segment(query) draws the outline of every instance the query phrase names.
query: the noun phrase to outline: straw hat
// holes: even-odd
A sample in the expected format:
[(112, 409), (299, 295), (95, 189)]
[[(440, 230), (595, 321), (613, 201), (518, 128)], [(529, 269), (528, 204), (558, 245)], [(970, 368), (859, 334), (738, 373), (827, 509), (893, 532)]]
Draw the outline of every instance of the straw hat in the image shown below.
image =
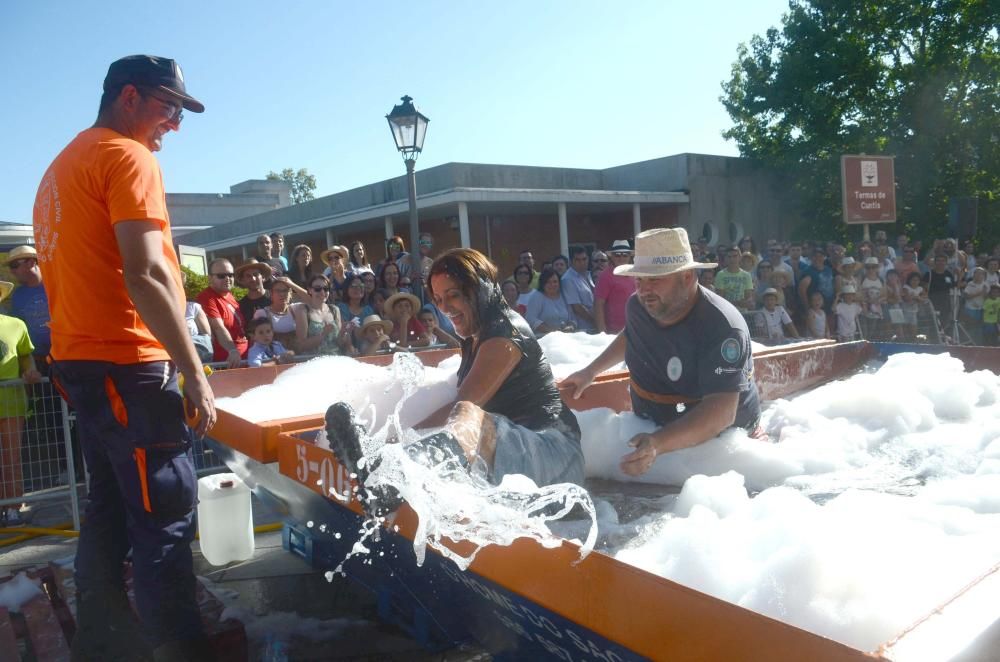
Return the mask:
[(247, 271), (255, 270), (259, 272), (263, 280), (267, 281), (271, 279), (273, 275), (271, 267), (267, 264), (252, 259), (236, 268), (235, 267), (234, 273), (236, 281), (240, 282)]
[(347, 248), (341, 245), (334, 245), (321, 253), (321, 259), (325, 264), (330, 265), (330, 256), (335, 253), (340, 254), (345, 265), (349, 259), (349, 252)]
[(610, 253), (619, 253), (626, 252), (633, 255), (635, 252), (631, 247), (628, 240), (620, 239), (622, 240), (614, 240), (607, 252)]
[(614, 274), (636, 277), (659, 277), (694, 269), (716, 268), (718, 263), (702, 263), (694, 261), (686, 229), (681, 228), (663, 228), (640, 232), (635, 239), (635, 255), (633, 264), (619, 266), (614, 269)]
[(410, 301), (413, 310), (413, 314), (416, 315), (421, 308), (421, 302), (415, 295), (403, 292), (400, 292), (391, 296), (383, 303), (383, 311), (393, 311), (396, 304), (403, 299)]
[(11, 293), (14, 289), (14, 284), (10, 282), (4, 281), (0, 281), (0, 301), (6, 299)]
[(369, 328), (373, 326), (381, 326), (383, 330), (383, 333), (387, 334), (391, 333), (394, 325), (391, 320), (383, 320), (375, 313), (364, 318), (360, 331), (362, 334)]
[(37, 260), (37, 252), (35, 248), (31, 246), (24, 245), (13, 248), (8, 254), (5, 262), (8, 266), (14, 261), (25, 258), (32, 258)]

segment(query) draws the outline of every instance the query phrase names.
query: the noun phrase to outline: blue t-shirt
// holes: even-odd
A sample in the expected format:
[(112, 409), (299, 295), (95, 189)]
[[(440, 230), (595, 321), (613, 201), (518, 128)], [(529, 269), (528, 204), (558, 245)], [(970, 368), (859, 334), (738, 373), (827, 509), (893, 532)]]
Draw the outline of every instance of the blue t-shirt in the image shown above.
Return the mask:
[[(739, 393), (739, 400), (734, 426), (751, 430), (756, 427), (760, 416), (759, 394), (753, 378), (753, 361), (749, 330), (741, 313), (721, 296), (699, 285), (698, 301), (684, 320), (667, 327), (661, 327), (642, 305), (638, 297), (632, 296), (626, 304), (626, 361), (631, 377), (642, 390), (655, 394), (700, 399), (713, 393)], [(660, 425), (664, 425), (680, 417), (677, 405), (663, 404), (642, 398), (632, 389), (633, 412)], [(686, 406), (685, 412), (699, 405), (694, 403)]]
[(830, 311), (835, 295), (835, 274), (832, 268), (828, 265), (824, 265), (823, 271), (817, 270), (814, 266), (810, 266), (800, 275), (803, 279), (808, 276), (811, 280), (807, 290), (808, 296), (811, 297), (814, 292), (820, 292), (824, 300), (824, 308)]
[(50, 349), (50, 329), (48, 325), (50, 318), (46, 292), (43, 283), (33, 287), (23, 285), (16, 288), (10, 297), (10, 315), (21, 319), (27, 327), (30, 339), (35, 348), (34, 355), (46, 356)]

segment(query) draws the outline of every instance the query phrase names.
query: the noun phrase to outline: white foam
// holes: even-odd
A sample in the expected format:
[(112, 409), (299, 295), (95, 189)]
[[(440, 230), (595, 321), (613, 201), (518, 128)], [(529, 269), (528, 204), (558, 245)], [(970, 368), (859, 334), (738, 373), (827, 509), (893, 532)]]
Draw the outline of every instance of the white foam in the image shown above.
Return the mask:
[[(654, 426), (628, 413), (617, 416), (608, 409), (579, 412), (588, 476), (682, 486), (681, 495), (658, 500), (661, 511), (624, 524), (607, 502), (596, 503), (601, 548), (629, 563), (691, 587), (867, 651), (892, 638), (1000, 560), (1000, 377), (985, 371), (965, 373), (961, 362), (946, 355), (894, 355), (882, 367), (767, 406), (761, 421), (774, 441), (760, 442), (732, 429), (702, 445), (660, 456), (649, 473), (635, 480), (623, 475), (617, 466), (631, 436)], [(526, 487), (515, 483), (497, 487), (445, 479), (409, 461), (396, 445), (386, 457), (401, 456), (389, 481), (401, 485), (402, 496), (422, 510), (420, 539), (434, 546), (445, 538), (468, 535), (482, 544), (508, 544), (512, 530), (495, 531), (481, 522), (521, 521), (527, 515), (514, 505)], [(386, 370), (343, 359), (320, 359), (285, 372), (286, 389), (258, 397), (245, 411), (261, 418), (279, 418), (274, 404), (293, 399), (296, 412), (315, 414), (339, 398), (362, 408), (369, 397), (384, 416), (401, 393)], [(556, 376), (565, 376), (596, 356), (613, 337), (552, 333), (542, 340)], [(411, 405), (427, 414), (445, 400), (442, 382), (453, 390), (457, 356), (424, 372), (423, 383), (442, 389), (440, 399)], [(530, 529), (552, 546), (560, 541), (542, 531), (549, 525), (567, 537), (587, 538), (590, 523), (533, 521)], [(308, 371), (304, 381), (290, 382), (294, 370)], [(492, 488), (500, 501), (482, 498)], [(403, 428), (412, 419), (403, 406)], [(465, 526), (473, 514), (481, 525)]]
[[(764, 424), (777, 443), (756, 441), (735, 430), (699, 446), (663, 455), (640, 481), (684, 485), (676, 500), (663, 500), (669, 510), (623, 525), (601, 518), (599, 546), (608, 545), (616, 558), (707, 593), (867, 651), (875, 650), (1000, 561), (1000, 406), (1000, 378), (988, 372), (964, 373), (961, 363), (947, 355), (895, 355), (876, 372), (825, 385), (793, 399), (777, 401), (765, 410)], [(579, 413), (589, 475), (626, 480), (616, 467), (629, 435), (652, 427), (629, 413), (615, 419), (607, 409)]]
[(22, 606), (35, 597), (42, 595), (38, 579), (30, 579), (25, 573), (21, 572), (8, 581), (0, 584), (0, 606), (11, 612), (19, 612)]

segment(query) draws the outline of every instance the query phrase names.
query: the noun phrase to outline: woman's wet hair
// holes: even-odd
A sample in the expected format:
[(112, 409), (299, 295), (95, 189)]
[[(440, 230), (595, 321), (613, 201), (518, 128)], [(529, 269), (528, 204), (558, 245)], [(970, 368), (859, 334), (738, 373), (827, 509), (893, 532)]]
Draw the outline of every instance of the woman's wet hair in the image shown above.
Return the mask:
[(434, 276), (443, 274), (451, 277), (459, 283), (463, 293), (469, 300), (475, 301), (484, 282), (496, 286), (497, 270), (495, 266), (485, 255), (474, 249), (464, 248), (454, 248), (446, 252), (433, 261), (430, 271), (428, 281), (428, 289), (432, 297), (434, 296), (433, 283)]
[(542, 271), (539, 277), (537, 289), (540, 292), (544, 293), (545, 286), (554, 275), (560, 282), (560, 291), (561, 289), (561, 281), (558, 272), (553, 268), (547, 268)]

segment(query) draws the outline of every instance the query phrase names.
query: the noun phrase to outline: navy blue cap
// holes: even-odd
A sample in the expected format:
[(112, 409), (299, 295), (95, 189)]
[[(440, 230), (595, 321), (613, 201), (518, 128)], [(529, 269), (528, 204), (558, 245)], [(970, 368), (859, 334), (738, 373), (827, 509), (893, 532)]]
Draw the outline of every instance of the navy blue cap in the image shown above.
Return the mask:
[(186, 110), (197, 113), (204, 112), (204, 104), (187, 94), (182, 71), (178, 63), (173, 59), (146, 55), (130, 55), (111, 63), (103, 86), (105, 91), (117, 89), (126, 84), (130, 84), (163, 92), (178, 99)]

